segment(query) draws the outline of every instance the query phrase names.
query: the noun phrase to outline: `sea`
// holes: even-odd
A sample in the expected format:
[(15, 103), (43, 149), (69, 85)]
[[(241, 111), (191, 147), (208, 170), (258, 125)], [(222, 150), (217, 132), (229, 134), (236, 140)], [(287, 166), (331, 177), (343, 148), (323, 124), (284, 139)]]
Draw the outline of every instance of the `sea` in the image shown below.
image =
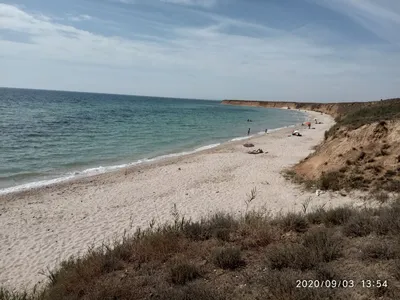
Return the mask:
[(170, 157), (183, 155), (215, 147), (223, 143), (248, 138), (248, 129), (251, 128), (250, 136), (264, 133), (266, 128), (270, 131), (292, 126), (305, 120), (305, 114), (299, 111), (225, 105), (219, 100), (184, 99), (138, 96), (20, 89), (0, 88), (0, 194), (46, 185), (79, 177), (94, 175), (134, 165), (146, 163)]

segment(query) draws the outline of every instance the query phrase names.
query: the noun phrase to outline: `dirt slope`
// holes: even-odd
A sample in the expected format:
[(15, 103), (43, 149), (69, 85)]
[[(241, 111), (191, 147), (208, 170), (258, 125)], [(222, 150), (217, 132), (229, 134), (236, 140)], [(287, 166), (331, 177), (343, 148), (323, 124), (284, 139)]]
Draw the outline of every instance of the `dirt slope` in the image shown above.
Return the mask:
[[(341, 187), (363, 189), (377, 189), (382, 188), (389, 191), (395, 191), (400, 192), (400, 120), (393, 120), (389, 121), (382, 121), (364, 125), (354, 130), (343, 127), (339, 128), (334, 136), (330, 136), (326, 141), (319, 146), (314, 154), (298, 164), (295, 168), (296, 173), (304, 178), (314, 180), (319, 179), (323, 176), (327, 176), (331, 183), (327, 183), (328, 186), (333, 186), (337, 185)], [(333, 185), (332, 182), (337, 182)]]

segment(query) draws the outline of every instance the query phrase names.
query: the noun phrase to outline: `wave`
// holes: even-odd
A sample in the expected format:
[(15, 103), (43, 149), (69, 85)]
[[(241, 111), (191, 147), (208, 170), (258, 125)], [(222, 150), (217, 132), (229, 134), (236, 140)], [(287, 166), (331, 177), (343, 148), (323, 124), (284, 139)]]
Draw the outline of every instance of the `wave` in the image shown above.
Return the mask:
[(195, 149), (191, 151), (187, 151), (181, 152), (158, 156), (153, 158), (147, 158), (138, 160), (134, 162), (123, 164), (103, 167), (103, 166), (92, 168), (86, 169), (82, 171), (77, 171), (68, 173), (63, 176), (57, 178), (45, 180), (38, 181), (7, 188), (0, 189), (0, 195), (3, 195), (16, 192), (24, 191), (32, 189), (51, 185), (64, 182), (69, 180), (83, 178), (93, 176), (130, 167), (141, 164), (146, 163), (162, 160), (164, 159), (182, 156), (196, 153), (202, 151), (208, 150), (217, 147), (222, 143), (217, 143), (200, 147)]
[[(0, 195), (23, 191), (55, 184), (60, 183), (74, 179), (84, 178), (122, 169), (124, 168), (146, 163), (157, 161), (170, 158), (183, 156), (211, 149), (221, 145), (221, 143), (216, 143), (197, 148), (193, 150), (174, 153), (158, 156), (151, 158), (146, 158), (142, 159), (129, 163), (104, 167), (102, 166), (86, 169), (82, 171), (77, 171), (68, 173), (60, 177), (52, 179), (38, 181), (24, 184), (2, 189), (0, 189)], [(262, 131), (252, 135), (233, 138), (229, 141), (232, 142), (239, 141), (249, 139), (258, 135), (266, 134)], [(291, 125), (272, 129), (268, 129), (268, 133), (278, 131), (287, 128), (294, 127), (297, 125)]]

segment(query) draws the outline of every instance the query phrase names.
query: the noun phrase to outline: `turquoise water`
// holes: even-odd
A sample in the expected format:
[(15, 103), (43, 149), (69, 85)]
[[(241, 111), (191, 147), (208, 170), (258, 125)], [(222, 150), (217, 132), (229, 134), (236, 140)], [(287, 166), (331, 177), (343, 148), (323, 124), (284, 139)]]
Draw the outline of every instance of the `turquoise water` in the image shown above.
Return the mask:
[[(304, 121), (304, 114), (296, 111), (222, 105), (219, 101), (212, 101), (132, 96), (68, 92), (12, 89), (0, 89), (0, 134), (0, 190), (28, 183), (32, 186), (40, 181), (99, 173), (126, 165), (138, 163), (168, 155), (199, 150), (200, 147), (211, 147), (238, 137), (246, 136), (249, 126), (253, 135), (268, 128), (280, 128)], [(250, 124), (247, 119), (254, 120)]]

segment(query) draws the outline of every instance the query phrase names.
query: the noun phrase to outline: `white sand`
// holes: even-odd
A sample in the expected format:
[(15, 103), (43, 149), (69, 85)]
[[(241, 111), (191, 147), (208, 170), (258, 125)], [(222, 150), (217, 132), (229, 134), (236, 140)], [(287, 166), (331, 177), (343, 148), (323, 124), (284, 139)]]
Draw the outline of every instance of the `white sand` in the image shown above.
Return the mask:
[(316, 130), (299, 127), (302, 137), (287, 136), (294, 129), (286, 129), (250, 139), (256, 149), (261, 148), (268, 154), (248, 155), (249, 148), (243, 147), (243, 141), (226, 144), (214, 149), (191, 155), (111, 173), (14, 194), (0, 196), (0, 285), (17, 288), (31, 288), (37, 283), (46, 279), (40, 273), (54, 267), (61, 261), (72, 255), (84, 254), (89, 246), (122, 237), (124, 230), (133, 231), (137, 226), (146, 227), (153, 218), (159, 223), (172, 219), (171, 212), (174, 202), (181, 214), (195, 219), (213, 212), (222, 211), (237, 213), (243, 212), (245, 208), (245, 201), (252, 188), (257, 187), (257, 198), (251, 203), (252, 208), (265, 207), (272, 212), (300, 211), (302, 203), (311, 197), (310, 208), (322, 205), (331, 206), (355, 202), (354, 198), (323, 194), (318, 197), (315, 193), (304, 192), (284, 179), (280, 174), (282, 169), (295, 163), (312, 152), (311, 147), (322, 141), (324, 133), (333, 123), (332, 117), (311, 112), (310, 121), (316, 117), (325, 124), (314, 125)]

